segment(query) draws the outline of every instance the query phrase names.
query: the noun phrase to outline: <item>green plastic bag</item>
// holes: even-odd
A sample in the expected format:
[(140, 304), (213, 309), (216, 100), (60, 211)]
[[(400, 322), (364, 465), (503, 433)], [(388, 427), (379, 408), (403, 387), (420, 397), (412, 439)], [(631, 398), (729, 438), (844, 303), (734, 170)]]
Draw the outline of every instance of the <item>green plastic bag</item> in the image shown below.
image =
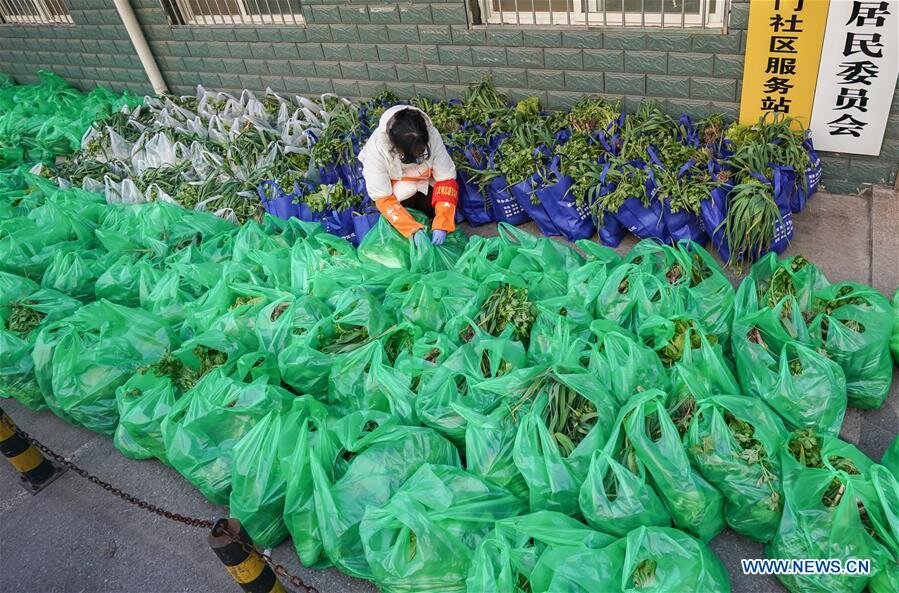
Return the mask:
[[(838, 435), (845, 414), (846, 402), (845, 376), (839, 365), (803, 343), (807, 332), (796, 302), (792, 297), (786, 297), (772, 308), (766, 307), (756, 312), (741, 316), (734, 322), (733, 349), (738, 375), (744, 392), (762, 399), (783, 418), (789, 428), (811, 427), (827, 434)], [(738, 301), (745, 296), (750, 304), (754, 299), (754, 286), (750, 279), (739, 288)], [(750, 305), (742, 310), (753, 310)]]
[[(819, 436), (808, 428), (793, 433), (784, 444), (781, 457), (785, 500), (783, 513), (777, 533), (765, 550), (767, 557), (785, 559), (870, 559), (872, 575), (893, 560), (871, 533), (876, 533), (874, 526), (886, 524), (880, 501), (870, 477), (874, 463), (851, 445), (833, 437)], [(792, 592), (860, 593), (869, 581), (867, 575), (824, 574), (820, 575), (794, 575), (782, 574), (777, 577)]]
[(127, 254), (109, 263), (105, 262), (104, 269), (94, 284), (94, 292), (97, 299), (105, 299), (118, 304), (131, 307), (140, 307), (140, 296), (142, 292), (146, 292), (159, 281), (162, 272), (149, 257), (142, 257), (136, 260)]
[(875, 409), (881, 407), (889, 392), (892, 380), (893, 366), (889, 350), (892, 315), (890, 304), (882, 294), (867, 286), (849, 282), (836, 283), (814, 292), (812, 311), (816, 316), (811, 320), (809, 330), (816, 347), (825, 351), (844, 370), (849, 404), (864, 409)]
[(247, 344), (257, 344), (254, 333), (249, 325), (249, 316), (255, 314), (267, 304), (289, 295), (276, 289), (260, 285), (247, 278), (240, 280), (232, 277), (219, 281), (195, 301), (185, 304), (184, 311), (186, 322), (186, 331), (192, 334), (197, 334), (213, 329), (224, 332)]
[[(586, 478), (579, 491), (579, 505), (581, 513), (591, 527), (597, 530), (624, 537), (630, 530), (642, 525), (670, 526), (672, 518), (658, 495), (648, 482), (645, 467), (634, 454), (627, 455), (634, 449), (611, 445), (619, 440), (620, 431), (615, 432), (604, 450), (594, 453)], [(613, 457), (613, 451), (623, 456), (620, 462)]]
[(58, 252), (44, 273), (41, 283), (45, 288), (53, 289), (85, 302), (89, 302), (95, 299), (95, 285), (99, 277), (105, 273), (112, 263), (107, 253), (102, 248), (84, 251)]
[[(326, 407), (311, 406), (309, 415), (299, 422), (298, 431), (294, 445), (284, 466), (285, 494), (282, 518), (301, 563), (305, 566), (314, 566), (322, 561), (323, 548), (315, 505), (315, 492), (311, 472), (311, 460), (313, 456), (318, 457), (321, 465), (333, 481), (345, 473), (347, 464), (353, 453), (344, 449), (335, 430), (336, 419)], [(371, 432), (380, 424), (385, 424), (384, 413), (373, 412), (367, 414), (359, 413), (347, 418), (342, 422), (355, 420), (362, 425), (362, 429)]]
[(595, 531), (572, 518), (560, 513), (549, 511), (540, 511), (529, 514), (498, 520), (492, 532), (482, 539), (472, 558), (466, 582), (468, 592), (499, 593), (521, 593), (526, 590), (534, 592), (541, 590), (533, 585), (531, 576), (538, 582), (547, 581), (551, 578), (552, 567), (541, 561), (543, 556), (554, 556), (556, 549), (576, 552), (601, 549), (616, 541), (616, 537)]
[(66, 420), (104, 434), (112, 435), (118, 422), (118, 413), (115, 396), (116, 388), (127, 381), (136, 369), (156, 361), (169, 349), (174, 339), (169, 328), (158, 317), (139, 309), (132, 309), (103, 300), (84, 306), (68, 317), (45, 326), (37, 336), (32, 354), (35, 365), (35, 376), (51, 410)]
[(695, 410), (683, 440), (692, 463), (706, 479), (722, 493), (726, 499), (724, 512), (728, 525), (736, 532), (757, 541), (766, 542), (772, 538), (779, 524), (783, 505), (779, 452), (787, 433), (780, 418), (759, 399), (740, 396), (712, 396), (694, 401)]
[(211, 287), (178, 269), (166, 269), (153, 285), (140, 284), (139, 299), (141, 307), (157, 315), (167, 322), (176, 331), (186, 338), (189, 331), (179, 331), (185, 329), (184, 324), (187, 318), (188, 303), (193, 302)]
[(828, 286), (829, 282), (820, 269), (800, 255), (779, 260), (773, 252), (764, 256), (753, 265), (750, 271), (750, 278), (754, 281), (756, 289), (755, 296), (760, 306), (774, 307), (785, 297), (793, 297), (802, 311), (809, 311), (813, 302), (813, 293)]
[(543, 237), (537, 237), (506, 223), (500, 223), (497, 227), (498, 237), (472, 237), (455, 265), (454, 270), (479, 282), (492, 278), (504, 278), (517, 277), (528, 289), (532, 298), (536, 301), (562, 296), (567, 293), (568, 275), (584, 263), (584, 259), (568, 245)]
[[(415, 409), (415, 394), (410, 390), (411, 379), (395, 368), (381, 340), (375, 340), (356, 350), (336, 359), (329, 375), (326, 402), (338, 410), (349, 413), (358, 410), (369, 410), (386, 412), (399, 418), (405, 423), (412, 425), (418, 424)], [(395, 336), (407, 340), (410, 347), (418, 330), (409, 326), (397, 328), (382, 340)]]
[(359, 526), (367, 507), (384, 505), (396, 490), (424, 464), (428, 463), (460, 467), (458, 453), (453, 445), (431, 429), (422, 427), (388, 426), (381, 430), (376, 430), (352, 445), (358, 452), (336, 482), (329, 474), (330, 469), (316, 456), (311, 456), (310, 464), (315, 496), (315, 506), (320, 538), (327, 557), (342, 571), (352, 576), (370, 579), (374, 576), (367, 561), (359, 533)]
[[(20, 217), (0, 221), (0, 251), (4, 256), (0, 262), (0, 270), (27, 277), (36, 280), (40, 279), (58, 252), (85, 250), (91, 248), (92, 238), (88, 228), (76, 229), (59, 220), (37, 221)], [(46, 228), (44, 224), (54, 224), (59, 226)]]
[(107, 251), (123, 255), (147, 254), (161, 259), (173, 251), (194, 244), (199, 244), (204, 252), (213, 256), (218, 237), (231, 236), (237, 229), (224, 219), (205, 212), (185, 209), (179, 205), (158, 201), (146, 203), (108, 206), (96, 232), (96, 237)]
[(525, 350), (521, 344), (508, 338), (508, 331), (503, 337), (494, 337), (484, 334), (479, 335), (450, 354), (439, 366), (422, 378), (420, 391), (414, 402), (417, 414), (425, 425), (432, 427), (453, 441), (461, 444), (465, 437), (465, 418), (453, 407), (458, 405), (477, 413), (487, 414), (500, 403), (501, 396), (494, 391), (480, 389), (480, 384), (490, 379), (502, 377), (517, 369), (524, 368), (526, 361)]
[(151, 371), (140, 370), (127, 381), (116, 389), (116, 402), (120, 420), (113, 439), (115, 447), (126, 456), (135, 459), (157, 458), (167, 463), (161, 428), (162, 422), (182, 393), (168, 376), (160, 376)]
[(657, 353), (663, 366), (669, 369), (669, 375), (672, 383), (671, 388), (674, 393), (682, 393), (687, 386), (682, 383), (686, 374), (692, 377), (692, 388), (696, 388), (695, 383), (701, 383), (702, 393), (731, 394), (740, 392), (739, 385), (724, 354), (723, 349), (716, 336), (703, 330), (701, 323), (690, 317), (661, 318), (655, 315), (647, 318), (637, 331), (640, 339)]
[(225, 277), (233, 276), (229, 268), (233, 268), (233, 263), (228, 260), (215, 261), (207, 256), (195, 245), (190, 245), (168, 255), (163, 261), (163, 266), (170, 272), (177, 273), (182, 276), (209, 290)]
[(580, 511), (590, 526), (599, 531), (623, 537), (633, 529), (642, 525), (669, 526), (673, 523), (671, 515), (650, 482), (646, 467), (637, 455), (623, 428), (623, 423), (617, 422), (610, 437), (601, 450), (595, 452), (591, 458), (587, 476), (581, 487), (578, 498)]
[[(426, 272), (446, 271), (452, 268), (465, 247), (466, 239), (461, 230), (449, 233), (443, 245), (435, 246), (426, 241), (420, 246), (414, 241), (402, 235), (382, 216), (361, 241), (357, 251), (360, 260), (380, 264), (389, 268)], [(419, 222), (425, 225), (428, 233), (430, 222), (424, 214), (415, 210), (410, 210), (410, 214)]]
[(317, 322), (303, 339), (293, 343), (278, 354), (278, 361), (284, 381), (299, 392), (310, 394), (327, 394), (328, 379), (336, 357), (351, 352), (380, 337), (392, 327), (393, 317), (365, 288), (357, 287), (343, 293), (330, 303), (334, 307), (333, 313)]
[(619, 591), (625, 593), (650, 591), (660, 593), (683, 591), (710, 593), (727, 593), (731, 591), (728, 575), (723, 565), (707, 545), (683, 532), (668, 527), (639, 527), (620, 540), (600, 550), (581, 550), (569, 555), (568, 550), (559, 550), (559, 562), (553, 569), (552, 578), (547, 587), (534, 588), (534, 592), (569, 593), (590, 593), (600, 591)]
[(396, 277), (398, 271), (375, 263), (365, 262), (359, 262), (354, 252), (347, 255), (339, 265), (332, 265), (337, 258), (331, 256), (326, 252), (322, 252), (321, 256), (324, 262), (330, 262), (311, 275), (309, 292), (327, 300), (332, 300), (346, 291), (356, 287), (363, 286), (379, 301), (384, 301), (387, 289)]
[(665, 279), (656, 276), (634, 263), (623, 263), (612, 270), (593, 303), (594, 314), (597, 319), (605, 319), (614, 323), (629, 331), (635, 332), (651, 316), (671, 317), (683, 313), (683, 302)]
[(0, 310), (6, 319), (9, 314), (8, 309), (11, 303), (21, 300), (41, 288), (37, 283), (27, 278), (6, 272), (0, 271)]
[(592, 315), (583, 307), (566, 296), (548, 299), (535, 303), (537, 311), (527, 342), (528, 346), (528, 359), (531, 364), (536, 366), (563, 361), (567, 364), (586, 366), (589, 360), (593, 335), (590, 331)]
[(606, 388), (616, 399), (619, 405), (625, 404), (633, 394), (650, 389), (659, 389), (667, 392), (670, 387), (669, 377), (656, 352), (637, 341), (633, 335), (605, 320), (596, 320), (589, 326), (596, 339), (596, 346), (593, 350), (589, 362), (589, 369), (603, 381)]
[(254, 324), (254, 330), (261, 348), (277, 354), (285, 349), (291, 344), (302, 339), (318, 322), (331, 314), (331, 310), (324, 301), (316, 297), (305, 295), (298, 296), (288, 295), (274, 300), (260, 309)]
[(49, 324), (69, 316), (82, 306), (79, 301), (53, 290), (37, 288), (37, 284), (23, 277), (0, 272), (0, 338), (0, 397), (12, 397), (30, 409), (39, 410), (45, 407), (44, 397), (34, 375), (34, 363), (31, 353), (40, 330)]
[(368, 506), (359, 527), (359, 534), (374, 581), (383, 592), (466, 592), (465, 579), (468, 573), (473, 551), (498, 520), (519, 514), (526, 510), (525, 503), (501, 488), (454, 466), (423, 464), (382, 507)]
[(29, 279), (5, 272), (0, 272), (0, 352), (0, 397), (8, 398), (13, 397), (28, 407), (36, 410), (44, 407), (43, 397), (34, 380), (31, 353), (35, 332), (45, 318), (43, 314), (28, 306), (28, 297), (38, 290), (38, 285)]
[(308, 293), (326, 299), (353, 285), (360, 277), (356, 270), (362, 265), (357, 254), (350, 244), (341, 238), (327, 234), (316, 235), (308, 240), (294, 243), (290, 250), (289, 268), (291, 291), (297, 294)]
[(441, 332), (448, 321), (462, 316), (474, 318), (479, 307), (478, 294), (478, 283), (457, 273), (444, 271), (424, 274), (414, 279), (402, 275), (388, 287), (386, 304), (391, 301), (396, 302), (395, 308), (398, 319), (407, 321), (420, 327), (425, 331)]
[(513, 453), (517, 431), (517, 424), (510, 415), (508, 408), (501, 406), (495, 409), (489, 414), (481, 414), (457, 404), (454, 409), (466, 422), (464, 450), (466, 455), (466, 469), (470, 472), (503, 487), (523, 500), (529, 496), (528, 485), (514, 461)]
[(555, 510), (573, 515), (578, 513), (578, 493), (587, 473), (592, 454), (604, 444), (610, 435), (617, 406), (611, 395), (604, 390), (587, 370), (556, 367), (536, 367), (510, 373), (511, 382), (502, 377), (485, 381), (483, 385), (486, 390), (499, 394), (506, 384), (505, 405), (513, 419), (519, 418), (513, 450), (513, 458), (516, 466), (528, 485), (531, 510)]
[(727, 344), (734, 313), (734, 288), (717, 261), (704, 249), (694, 242), (683, 242), (673, 247), (646, 239), (635, 245), (624, 259), (625, 264), (635, 264), (644, 272), (662, 281), (667, 297), (675, 300), (678, 313), (689, 316), (699, 321), (706, 332), (715, 336), (721, 344)]
[(579, 240), (574, 243), (582, 251), (586, 253), (586, 261), (569, 273), (566, 297), (573, 302), (581, 303), (585, 306), (594, 302), (612, 270), (621, 263), (621, 257), (612, 249), (588, 240)]
[(619, 422), (636, 455), (644, 465), (657, 491), (674, 519), (676, 526), (694, 534), (704, 541), (709, 541), (725, 527), (723, 512), (724, 497), (691, 466), (677, 427), (665, 407), (665, 393), (655, 390), (649, 390), (634, 397), (620, 412)]
[(233, 451), (238, 441), (263, 417), (273, 410), (282, 410), (288, 407), (294, 396), (276, 385), (270, 385), (265, 377), (246, 384), (230, 377), (219, 367), (203, 376), (195, 386), (176, 401), (161, 425), (166, 457), (174, 468), (199, 489), (202, 494), (213, 503), (227, 504), (231, 486)]
[(293, 470), (290, 461), (306, 419), (310, 416), (326, 414), (325, 406), (308, 396), (293, 399), (289, 409), (269, 412), (235, 445), (233, 453), (232, 487), (229, 504), (230, 514), (241, 522), (255, 544), (262, 548), (272, 548), (289, 536), (283, 518), (288, 476)]
[(875, 539), (884, 547), (888, 559), (884, 560), (877, 573), (872, 575), (869, 585), (870, 593), (888, 593), (899, 589), (899, 481), (886, 467), (874, 465), (870, 470), (871, 479), (881, 505), (884, 517), (884, 524), (874, 523)]
[(459, 348), (459, 344), (442, 333), (432, 332), (425, 332), (413, 342), (408, 350), (401, 351), (394, 364), (394, 368), (410, 379), (409, 389), (418, 396), (422, 389), (422, 383)]

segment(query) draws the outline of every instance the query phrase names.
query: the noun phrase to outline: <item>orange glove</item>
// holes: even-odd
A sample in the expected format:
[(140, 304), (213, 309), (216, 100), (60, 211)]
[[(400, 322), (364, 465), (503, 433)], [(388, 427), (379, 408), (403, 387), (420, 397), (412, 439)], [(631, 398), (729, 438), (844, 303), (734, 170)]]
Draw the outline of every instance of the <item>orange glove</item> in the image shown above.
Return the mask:
[(459, 194), (457, 181), (454, 179), (439, 181), (434, 184), (432, 195), (432, 202), (435, 212), (435, 216), (431, 227), (436, 230), (442, 230), (449, 233), (455, 231), (455, 212)]
[(424, 228), (420, 223), (415, 220), (393, 195), (374, 200), (375, 205), (383, 217), (399, 232), (406, 238), (410, 238), (415, 232)]

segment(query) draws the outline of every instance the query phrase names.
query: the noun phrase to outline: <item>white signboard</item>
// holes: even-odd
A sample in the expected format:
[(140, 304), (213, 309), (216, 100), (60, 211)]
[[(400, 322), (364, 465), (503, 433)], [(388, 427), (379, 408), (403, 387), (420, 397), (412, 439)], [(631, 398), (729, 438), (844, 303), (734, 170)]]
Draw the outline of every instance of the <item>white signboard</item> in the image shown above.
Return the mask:
[(856, 154), (875, 155), (879, 153), (899, 73), (899, 0), (870, 1), (850, 0), (831, 0), (829, 9), (810, 126), (815, 147), (819, 150)]

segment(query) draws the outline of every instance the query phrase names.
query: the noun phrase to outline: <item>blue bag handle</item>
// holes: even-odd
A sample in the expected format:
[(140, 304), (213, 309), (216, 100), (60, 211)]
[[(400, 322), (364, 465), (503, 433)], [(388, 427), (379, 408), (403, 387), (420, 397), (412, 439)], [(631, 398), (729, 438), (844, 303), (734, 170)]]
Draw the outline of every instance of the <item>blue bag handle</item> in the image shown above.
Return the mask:
[(679, 178), (683, 176), (689, 169), (693, 167), (696, 163), (695, 159), (690, 159), (679, 169), (677, 177)]
[(561, 155), (555, 155), (551, 160), (548, 166), (549, 171), (554, 175), (557, 181), (561, 180), (563, 176), (560, 170)]
[(284, 193), (276, 182), (270, 178), (259, 183), (257, 187), (257, 193), (262, 203), (266, 205), (270, 203), (270, 198), (266, 196), (264, 188), (274, 188), (276, 198), (281, 196), (279, 195)]
[(618, 142), (620, 138), (620, 134), (616, 133), (609, 136), (603, 131), (599, 131), (597, 135), (600, 142), (605, 150), (610, 153), (616, 154), (616, 149)]
[(662, 163), (653, 147), (648, 146), (646, 150), (649, 155), (650, 159), (655, 164), (663, 170), (667, 168), (662, 164)]
[(308, 179), (304, 179), (295, 182), (294, 189), (294, 193), (296, 197), (300, 197), (304, 196), (313, 189), (313, 185)]
[[(507, 133), (502, 133), (489, 140), (488, 145), (492, 151), (498, 150), (503, 141), (511, 135)], [(486, 134), (486, 129), (482, 131)]]
[(783, 168), (775, 168), (773, 173), (774, 189), (774, 194), (776, 198), (781, 196), (781, 193), (783, 185), (783, 177), (784, 173)]
[(473, 154), (470, 146), (464, 149), (464, 153), (470, 165), (475, 168), (481, 169), (485, 168), (482, 163), (477, 162)]
[(602, 186), (604, 186), (606, 181), (607, 174), (612, 164), (608, 161), (604, 163), (602, 172), (601, 173), (600, 181)]
[(650, 167), (644, 167), (644, 169), (647, 173), (649, 180), (653, 183), (654, 189), (655, 191), (656, 182), (653, 169)]

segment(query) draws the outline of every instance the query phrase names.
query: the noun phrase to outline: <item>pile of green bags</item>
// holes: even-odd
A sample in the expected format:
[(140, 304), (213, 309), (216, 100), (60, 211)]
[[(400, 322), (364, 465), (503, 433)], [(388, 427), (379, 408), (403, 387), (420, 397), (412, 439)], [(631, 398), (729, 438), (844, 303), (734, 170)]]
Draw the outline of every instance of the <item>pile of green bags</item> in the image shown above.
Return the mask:
[(50, 162), (58, 156), (73, 152), (80, 147), (82, 137), (94, 121), (104, 118), (126, 106), (134, 107), (140, 103), (140, 99), (126, 92), (119, 95), (104, 87), (98, 87), (86, 95), (68, 84), (65, 80), (50, 72), (40, 71), (38, 75), (39, 83), (32, 85), (18, 85), (0, 84), (0, 169), (23, 163)]
[(736, 291), (716, 261), (694, 243), (666, 246), (644, 240), (623, 256), (589, 241), (572, 246), (500, 224), (496, 238), (451, 234), (445, 246), (415, 245), (381, 220), (356, 249), (313, 223), (267, 217), (238, 226), (210, 214), (159, 201), (135, 205), (106, 205), (101, 195), (57, 186), (19, 166), (0, 170), (0, 393), (37, 410), (45, 406), (67, 421), (110, 436), (123, 455), (168, 463), (213, 502), (227, 505), (260, 547), (272, 547), (289, 537), (304, 566), (329, 566), (396, 592), (729, 591), (728, 575), (707, 544), (727, 527), (765, 545), (774, 558), (871, 558), (870, 577), (782, 576), (790, 591), (895, 591), (899, 585), (899, 440), (878, 465), (838, 437), (847, 407), (878, 408), (889, 392), (897, 341), (895, 306), (873, 289), (854, 283), (833, 283), (804, 258), (762, 258)]

